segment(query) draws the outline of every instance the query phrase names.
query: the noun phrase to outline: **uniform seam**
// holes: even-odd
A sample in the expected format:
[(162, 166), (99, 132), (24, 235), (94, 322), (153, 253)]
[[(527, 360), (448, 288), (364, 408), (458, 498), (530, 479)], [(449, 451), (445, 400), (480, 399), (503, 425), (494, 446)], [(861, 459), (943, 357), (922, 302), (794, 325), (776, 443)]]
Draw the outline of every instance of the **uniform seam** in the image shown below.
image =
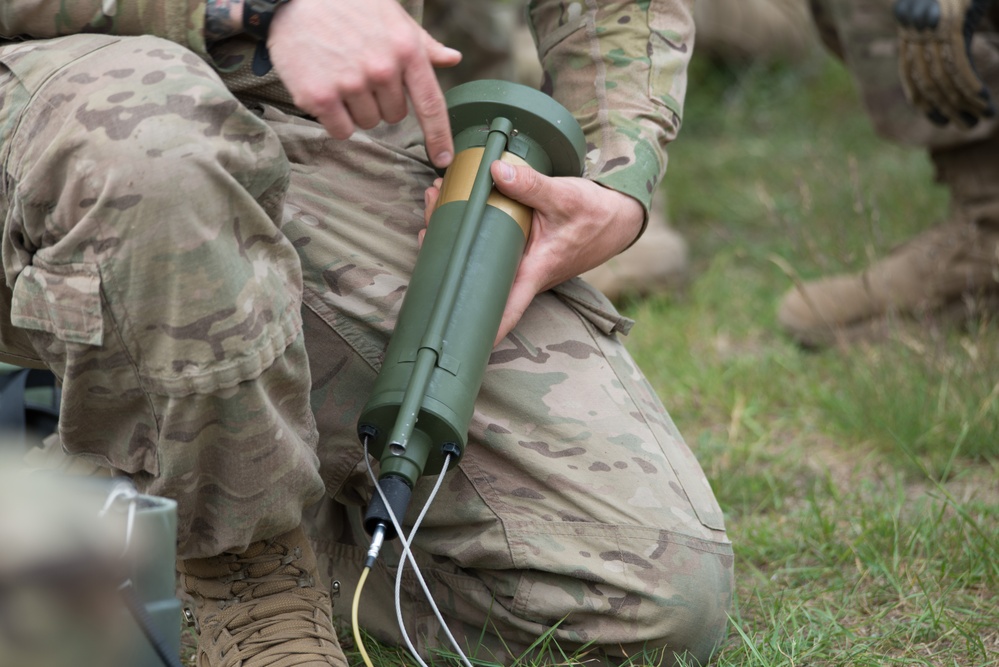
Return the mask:
[(329, 306), (323, 301), (318, 292), (309, 287), (308, 284), (303, 284), (303, 292), (302, 305), (307, 308), (334, 331), (370, 368), (376, 372), (380, 370), (381, 364), (376, 363), (379, 353), (375, 351), (374, 346), (370, 349), (364, 349), (354, 341), (354, 337), (347, 337), (340, 328), (352, 328), (351, 324), (344, 322), (344, 318), (338, 318)]
[[(11, 132), (9, 142), (3, 159), (4, 171), (11, 174), (9, 160), (10, 154), (15, 144), (17, 144), (22, 127), (28, 115), (28, 110), (37, 104), (43, 104), (48, 108), (53, 108), (52, 105), (37, 99), (52, 81), (71, 65), (77, 64), (80, 60), (84, 60), (101, 50), (120, 42), (121, 38), (109, 38), (110, 40), (77, 58), (62, 65), (48, 74), (30, 94), (24, 108)], [(25, 90), (30, 90), (16, 73), (6, 65), (3, 65), (8, 68)], [(37, 111), (32, 108), (31, 115), (37, 115)], [(27, 151), (21, 153), (26, 157)], [(16, 166), (20, 168), (20, 163)]]
[[(495, 518), (503, 533), (503, 542), (506, 546), (507, 557), (513, 566), (523, 570), (523, 565), (519, 563), (514, 551), (510, 537), (511, 533), (507, 520), (503, 514), (498, 512), (492, 501), (481, 492), (478, 485), (473, 482), (473, 477), (468, 474), (467, 468), (473, 468), (478, 474), (477, 478), (483, 480), (482, 484), (490, 489), (492, 497), (500, 496), (492, 486), (487, 476), (474, 460), (467, 459), (459, 462), (458, 469), (464, 474), (469, 485)], [(484, 441), (481, 446), (486, 446)]]
[[(587, 0), (587, 9), (585, 25), (586, 36), (589, 43), (589, 54), (595, 70), (594, 85), (594, 95), (597, 102), (597, 119), (600, 130), (601, 141), (603, 146), (610, 146), (613, 140), (613, 129), (609, 119), (609, 110), (606, 92), (606, 68), (600, 48), (600, 44), (596, 32), (596, 19), (599, 9), (594, 0)], [(600, 164), (594, 166), (593, 175), (599, 175), (603, 171), (606, 161), (603, 155), (604, 151), (600, 151)]]
[[(707, 553), (729, 552), (732, 544), (728, 539), (716, 541), (708, 540), (702, 537), (678, 531), (633, 524), (618, 524), (591, 522), (566, 522), (551, 525), (547, 524), (525, 524), (511, 529), (512, 533), (526, 535), (580, 535), (579, 527), (585, 527), (593, 530), (582, 532), (583, 537), (600, 534), (606, 534), (609, 528), (615, 533), (617, 541), (623, 536), (629, 539), (641, 539), (649, 542), (658, 541), (653, 538), (653, 532), (657, 537), (668, 536), (678, 538), (670, 543), (680, 543), (693, 549)], [(637, 530), (650, 532), (648, 537), (626, 534)], [(530, 526), (536, 526), (533, 530)]]
[[(106, 306), (108, 317), (114, 328), (113, 333), (129, 364), (130, 369), (133, 374), (137, 386), (141, 392), (152, 416), (158, 442), (162, 434), (162, 416), (157, 411), (150, 392), (141, 374), (137, 363), (122, 336), (121, 329), (107, 300), (103, 280), (100, 282), (100, 298), (102, 305), (102, 311)], [(153, 449), (156, 461), (156, 471), (147, 471), (155, 477), (159, 476), (159, 465), (161, 448), (158, 446)], [(101, 275), (99, 264), (97, 265), (98, 274)], [(145, 460), (142, 466), (145, 470)]]

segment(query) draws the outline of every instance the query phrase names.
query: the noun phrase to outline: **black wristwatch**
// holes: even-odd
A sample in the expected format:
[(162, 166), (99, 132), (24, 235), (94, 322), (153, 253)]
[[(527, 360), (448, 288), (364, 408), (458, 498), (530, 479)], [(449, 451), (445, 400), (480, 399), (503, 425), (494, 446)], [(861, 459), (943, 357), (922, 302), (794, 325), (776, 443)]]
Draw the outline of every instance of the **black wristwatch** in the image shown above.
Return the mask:
[(267, 38), (270, 26), (277, 8), (290, 0), (245, 0), (242, 23), (244, 33), (256, 38), (258, 42), (254, 55), (252, 66), (253, 73), (258, 76), (264, 76), (272, 67), (266, 45)]

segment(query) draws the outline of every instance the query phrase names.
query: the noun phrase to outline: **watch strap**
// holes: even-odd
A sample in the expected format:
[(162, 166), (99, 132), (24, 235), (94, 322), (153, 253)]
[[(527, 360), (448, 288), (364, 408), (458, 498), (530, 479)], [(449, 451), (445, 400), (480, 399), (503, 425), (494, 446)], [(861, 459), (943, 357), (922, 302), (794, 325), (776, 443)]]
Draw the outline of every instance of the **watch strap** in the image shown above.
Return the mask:
[(277, 8), (290, 0), (246, 0), (243, 10), (243, 32), (261, 41), (266, 41), (271, 23)]
[(243, 32), (259, 40), (254, 51), (251, 69), (255, 76), (264, 76), (272, 69), (272, 65), (266, 43), (270, 26), (277, 8), (290, 0), (246, 0), (243, 10)]

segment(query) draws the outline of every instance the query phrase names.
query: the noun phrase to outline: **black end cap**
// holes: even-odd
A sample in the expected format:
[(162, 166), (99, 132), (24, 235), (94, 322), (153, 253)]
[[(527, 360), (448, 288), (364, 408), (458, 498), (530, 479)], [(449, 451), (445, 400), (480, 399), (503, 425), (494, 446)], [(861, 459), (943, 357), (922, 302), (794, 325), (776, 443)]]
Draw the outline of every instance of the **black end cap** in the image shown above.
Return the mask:
[(382, 499), (382, 495), (375, 490), (365, 516), (363, 525), (369, 536), (373, 534), (378, 525), (385, 525), (385, 540), (395, 539), (398, 534), (392, 522), (388, 510), (389, 506), (400, 525), (405, 515), (412, 496), (412, 489), (404, 478), (394, 475), (388, 475), (378, 480), (378, 484), (388, 502), (388, 508)]

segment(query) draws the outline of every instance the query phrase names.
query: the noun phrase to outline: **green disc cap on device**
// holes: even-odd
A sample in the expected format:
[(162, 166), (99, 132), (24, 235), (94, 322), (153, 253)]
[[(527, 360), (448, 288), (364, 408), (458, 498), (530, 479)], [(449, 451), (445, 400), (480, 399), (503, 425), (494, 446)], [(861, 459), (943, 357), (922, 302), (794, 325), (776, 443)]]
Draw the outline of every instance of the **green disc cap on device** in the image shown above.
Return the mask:
[(553, 176), (578, 176), (582, 174), (586, 144), (584, 135), (576, 120), (565, 107), (546, 94), (524, 85), (498, 80), (483, 80), (460, 84), (445, 93), (453, 134), (456, 138), (467, 130), (480, 129), (485, 132), (494, 118), (501, 117), (509, 119), (518, 135), (538, 145), (551, 162)]

